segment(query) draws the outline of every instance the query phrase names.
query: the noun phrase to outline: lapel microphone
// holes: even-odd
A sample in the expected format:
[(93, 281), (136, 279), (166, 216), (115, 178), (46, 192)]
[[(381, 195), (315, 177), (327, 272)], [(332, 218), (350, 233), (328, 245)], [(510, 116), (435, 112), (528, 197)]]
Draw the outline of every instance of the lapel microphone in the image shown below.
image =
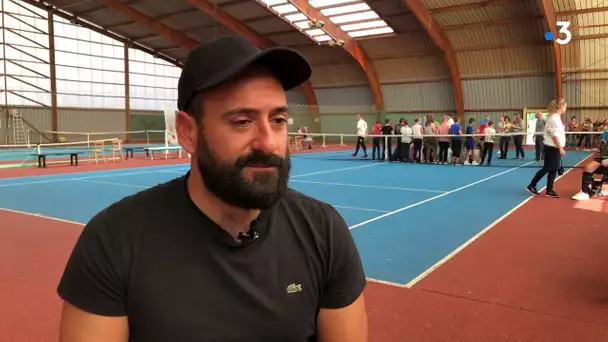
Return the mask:
[(251, 243), (259, 238), (259, 234), (255, 229), (251, 228), (247, 233), (239, 233), (238, 236), (237, 236), (241, 244), (245, 245)]

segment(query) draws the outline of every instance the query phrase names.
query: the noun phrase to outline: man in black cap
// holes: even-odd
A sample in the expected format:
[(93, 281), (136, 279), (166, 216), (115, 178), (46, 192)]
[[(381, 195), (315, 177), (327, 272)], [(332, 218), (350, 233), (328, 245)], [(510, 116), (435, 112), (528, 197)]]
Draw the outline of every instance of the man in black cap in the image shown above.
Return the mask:
[(362, 293), (366, 282), (357, 250), (343, 218), (329, 205), (289, 189), (290, 158), (287, 141), (287, 104), (285, 91), (304, 83), (311, 76), (311, 67), (303, 57), (293, 50), (278, 48), (260, 51), (238, 36), (226, 36), (201, 45), (191, 51), (179, 81), (177, 127), (179, 142), (192, 157), (191, 170), (184, 176), (123, 199), (97, 214), (85, 227), (71, 255), (57, 291), (64, 301), (60, 338), (61, 342), (192, 341), (311, 341), (354, 342), (367, 340), (367, 323)]

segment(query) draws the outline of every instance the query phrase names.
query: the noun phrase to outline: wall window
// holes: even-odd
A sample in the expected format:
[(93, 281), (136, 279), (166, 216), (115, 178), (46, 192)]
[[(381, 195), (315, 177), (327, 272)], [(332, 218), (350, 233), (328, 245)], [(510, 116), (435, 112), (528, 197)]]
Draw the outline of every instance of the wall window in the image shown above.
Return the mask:
[(182, 69), (142, 51), (134, 49), (129, 49), (130, 92), (131, 101), (130, 105), (132, 109), (147, 110), (164, 110), (167, 106), (176, 109), (177, 103), (177, 83)]
[(1, 55), (7, 61), (0, 66), (1, 74), (7, 76), (0, 76), (1, 87), (3, 90), (6, 81), (6, 92), (0, 93), (0, 104), (7, 105), (51, 106), (50, 87), (50, 72), (48, 42), (49, 44), (47, 12), (16, 0), (0, 0), (3, 8), (2, 18), (3, 26), (0, 33)]
[(120, 109), (125, 107), (124, 45), (120, 42), (107, 37), (58, 17), (54, 17), (55, 44), (56, 56), (57, 94), (58, 106), (65, 107), (108, 108)]

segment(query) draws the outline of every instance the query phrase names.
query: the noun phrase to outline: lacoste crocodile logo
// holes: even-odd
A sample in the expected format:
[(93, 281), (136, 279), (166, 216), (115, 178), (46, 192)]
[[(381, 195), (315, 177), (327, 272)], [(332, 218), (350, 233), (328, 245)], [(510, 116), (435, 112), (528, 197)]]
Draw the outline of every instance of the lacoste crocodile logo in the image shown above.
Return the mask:
[(297, 292), (301, 292), (302, 290), (302, 286), (301, 284), (297, 284), (293, 283), (286, 287), (286, 289), (287, 293), (292, 294)]

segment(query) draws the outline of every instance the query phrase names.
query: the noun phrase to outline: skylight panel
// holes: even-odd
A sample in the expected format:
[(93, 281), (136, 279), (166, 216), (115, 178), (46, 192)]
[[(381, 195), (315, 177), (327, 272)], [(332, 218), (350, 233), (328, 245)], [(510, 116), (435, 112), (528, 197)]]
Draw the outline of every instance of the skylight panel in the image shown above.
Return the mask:
[(360, 30), (372, 28), (383, 27), (388, 26), (385, 21), (381, 20), (377, 20), (375, 21), (371, 21), (359, 23), (352, 24), (348, 24), (340, 26), (340, 29), (347, 32), (350, 31)]
[(300, 29), (305, 29), (309, 28), (308, 21), (306, 21), (308, 20), (294, 23), (292, 24), (294, 25)]
[(374, 35), (385, 34), (393, 33), (394, 32), (392, 28), (388, 27), (383, 27), (381, 28), (370, 29), (366, 30), (349, 32), (348, 34), (352, 37), (355, 38)]
[(296, 14), (294, 14), (286, 15), (285, 18), (286, 19), (291, 22), (306, 20), (308, 19), (304, 14), (300, 13)]
[(313, 37), (316, 41), (321, 42), (329, 41), (333, 39), (329, 36), (327, 35), (323, 35), (321, 36), (317, 36)]
[(326, 7), (338, 5), (357, 1), (359, 0), (312, 0), (308, 2), (315, 8), (322, 7)]
[[(311, 7), (317, 8), (324, 18), (316, 18), (310, 13), (301, 12), (299, 8), (295, 6), (293, 0), (255, 0), (272, 11), (277, 16), (317, 43), (338, 41), (346, 33), (353, 38), (365, 37), (395, 33), (385, 21), (380, 19), (379, 15), (363, 0), (307, 0)], [(321, 20), (330, 25), (322, 25)], [(333, 32), (337, 27), (339, 32)]]
[(314, 36), (325, 35), (325, 32), (321, 29), (310, 29), (312, 30), (307, 30), (304, 32), (310, 36)]
[(272, 6), (282, 4), (286, 4), (289, 2), (286, 0), (261, 0), (259, 1), (268, 6)]
[(338, 15), (347, 13), (358, 12), (368, 10), (370, 10), (370, 6), (365, 3), (357, 3), (359, 4), (355, 4), (343, 6), (329, 8), (321, 10), (322, 14), (329, 17), (330, 16)]
[(376, 19), (379, 18), (378, 14), (373, 11), (370, 11), (366, 12), (352, 14), (348, 14), (339, 16), (330, 17), (330, 19), (333, 23), (338, 24), (350, 22), (354, 22), (372, 19)]
[(299, 12), (297, 8), (291, 4), (285, 4), (287, 5), (274, 6), (271, 8), (277, 12), (277, 13), (282, 14), (290, 13)]

